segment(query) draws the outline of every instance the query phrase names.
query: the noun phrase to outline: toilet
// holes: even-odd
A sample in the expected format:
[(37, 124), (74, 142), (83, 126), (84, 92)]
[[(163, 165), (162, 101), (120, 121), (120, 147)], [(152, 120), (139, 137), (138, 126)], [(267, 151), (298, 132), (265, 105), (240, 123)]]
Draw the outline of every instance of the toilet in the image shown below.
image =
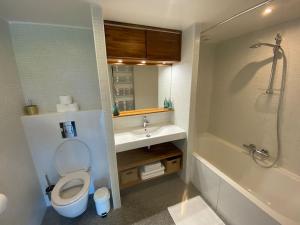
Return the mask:
[(54, 161), (55, 167), (58, 173), (61, 177), (55, 186), (51, 194), (51, 202), (53, 207), (60, 215), (71, 218), (77, 217), (86, 211), (88, 202), (89, 190), (91, 179), (89, 172), (91, 163), (90, 160), (91, 160), (90, 151), (87, 145), (83, 142), (77, 139), (70, 139), (60, 144), (57, 148), (54, 157)]

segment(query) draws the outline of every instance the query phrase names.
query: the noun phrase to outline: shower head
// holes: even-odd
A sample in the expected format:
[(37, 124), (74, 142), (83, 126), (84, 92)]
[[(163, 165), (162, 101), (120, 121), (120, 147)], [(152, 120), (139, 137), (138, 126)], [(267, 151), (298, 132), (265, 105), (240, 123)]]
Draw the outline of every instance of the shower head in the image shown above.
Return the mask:
[(259, 42), (254, 44), (249, 47), (252, 48), (258, 48), (262, 46), (265, 46), (275, 48), (281, 48), (280, 43), (281, 45), (282, 38), (280, 34), (278, 33), (275, 38), (276, 44), (264, 43)]

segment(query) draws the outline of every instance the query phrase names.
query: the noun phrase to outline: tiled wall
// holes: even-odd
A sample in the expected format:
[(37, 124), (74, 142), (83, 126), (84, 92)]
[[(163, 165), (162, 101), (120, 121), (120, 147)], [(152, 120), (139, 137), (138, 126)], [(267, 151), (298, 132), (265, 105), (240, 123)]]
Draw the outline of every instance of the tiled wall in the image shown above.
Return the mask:
[(210, 106), (211, 102), (212, 88), (214, 68), (215, 46), (214, 44), (201, 44), (200, 52), (199, 69), (198, 85), (197, 92), (197, 116), (196, 114), (197, 122), (197, 134), (201, 136), (201, 133), (206, 132), (209, 126), (210, 114)]
[[(300, 108), (298, 103), (300, 90), (300, 64), (298, 64), (300, 51), (299, 41), (300, 27), (300, 19), (292, 22), (287, 23), (231, 40), (221, 44), (217, 47), (216, 58), (216, 70), (214, 78), (214, 87), (212, 99), (212, 113), (210, 130), (217, 135), (222, 137), (240, 146), (244, 143), (253, 143), (272, 152), (276, 152), (276, 109), (278, 101), (278, 91), (273, 95), (269, 96), (264, 93), (268, 85), (271, 68), (271, 62), (273, 55), (272, 49), (262, 47), (258, 49), (249, 49), (249, 46), (259, 41), (274, 43), (274, 37), (278, 31), (283, 35), (282, 47), (284, 48), (287, 59), (287, 78), (285, 94), (283, 105), (283, 117), (281, 126), (282, 150), (281, 164), (287, 169), (300, 175), (300, 163), (299, 165), (300, 152), (298, 148), (300, 141), (299, 131), (300, 125), (299, 115), (300, 113)], [(283, 61), (281, 58), (278, 63), (274, 87), (278, 90), (280, 87), (280, 82), (282, 75)]]
[[(213, 79), (210, 114), (210, 119), (208, 131), (238, 146), (251, 143), (255, 144), (260, 148), (268, 149), (273, 155), (277, 149), (276, 132), (276, 112), (278, 101), (279, 91), (283, 68), (283, 58), (279, 59), (277, 68), (276, 77), (274, 85), (275, 91), (275, 95), (266, 95), (265, 92), (269, 82), (273, 53), (271, 48), (263, 47), (256, 49), (250, 49), (249, 46), (259, 42), (263, 42), (274, 43), (274, 38), (278, 32), (282, 34), (283, 38), (282, 44), (287, 60), (286, 86), (283, 104), (281, 125), (282, 153), (280, 163), (282, 166), (290, 171), (300, 175), (300, 166), (299, 162), (300, 154), (299, 148), (300, 140), (299, 130), (300, 126), (300, 122), (299, 118), (300, 112), (299, 98), (300, 88), (300, 67), (299, 60), (300, 48), (299, 44), (300, 28), (300, 19), (288, 22), (266, 29), (245, 35), (219, 43), (215, 48), (215, 63), (210, 65), (213, 71)], [(208, 105), (202, 101), (198, 105), (198, 109)], [(209, 96), (209, 83), (206, 82), (207, 95)], [(211, 73), (201, 74), (208, 77)], [(207, 52), (207, 58), (211, 53)]]
[[(59, 124), (61, 122), (70, 121), (74, 121), (76, 126), (77, 136), (76, 138), (87, 145), (91, 155), (91, 167), (90, 171), (91, 177), (90, 193), (94, 191), (94, 187), (98, 188), (109, 185), (109, 179), (107, 157), (104, 130), (103, 113), (99, 110), (94, 110), (90, 111), (61, 113), (54, 113), (45, 115), (29, 116), (23, 116), (22, 120), (26, 135), (40, 183), (41, 190), (45, 190), (47, 183), (45, 179), (46, 173), (51, 182), (55, 184), (60, 178), (55, 166), (55, 152), (60, 144), (67, 140), (73, 140), (71, 139), (63, 139), (61, 136), (61, 132)], [(45, 200), (49, 206), (50, 204), (49, 200), (46, 194), (44, 195)]]
[(100, 96), (98, 79), (92, 30), (83, 28), (64, 27), (58, 26), (36, 24), (24, 23), (11, 23), (10, 27), (17, 64), (19, 77), (20, 77), (25, 100), (31, 99), (33, 103), (38, 105), (42, 113), (51, 112), (55, 112), (58, 101), (58, 96), (63, 95), (72, 95), (77, 103), (78, 102), (82, 110), (100, 109)]
[(4, 193), (8, 198), (8, 208), (0, 217), (0, 225), (7, 225), (19, 224), (28, 225), (39, 225), (46, 209), (36, 174), (27, 144), (20, 119), (22, 112), (22, 106), (24, 101), (21, 90), (20, 83), (17, 74), (17, 70), (12, 48), (9, 32), (9, 28), (8, 23), (0, 19), (0, 96), (0, 183), (0, 193)]
[(95, 47), (98, 77), (99, 77), (99, 83), (101, 94), (101, 101), (104, 118), (103, 122), (104, 126), (104, 131), (105, 142), (107, 150), (107, 157), (108, 163), (111, 193), (112, 193), (113, 207), (117, 208), (121, 207), (121, 201), (120, 196), (118, 175), (116, 154), (115, 153), (114, 137), (113, 132), (112, 111), (111, 90), (110, 79), (108, 70), (105, 41), (104, 24), (102, 9), (97, 5), (91, 5), (91, 13), (93, 29)]

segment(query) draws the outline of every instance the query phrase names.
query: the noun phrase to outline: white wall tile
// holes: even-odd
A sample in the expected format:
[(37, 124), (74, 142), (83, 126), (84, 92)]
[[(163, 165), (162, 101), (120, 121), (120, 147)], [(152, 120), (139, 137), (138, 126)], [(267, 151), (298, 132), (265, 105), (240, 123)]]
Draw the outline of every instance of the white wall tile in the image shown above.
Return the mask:
[[(277, 68), (276, 77), (274, 85), (275, 91), (275, 95), (266, 95), (265, 92), (269, 82), (273, 53), (271, 48), (263, 47), (256, 49), (250, 49), (249, 46), (258, 42), (263, 42), (274, 43), (274, 38), (279, 31), (283, 37), (282, 45), (287, 59), (287, 77), (285, 95), (283, 105), (281, 125), (282, 151), (280, 165), (286, 169), (296, 174), (300, 175), (300, 166), (299, 162), (300, 154), (298, 147), (300, 143), (300, 134), (298, 131), (300, 127), (300, 123), (298, 117), (300, 113), (300, 107), (298, 103), (298, 98), (300, 91), (300, 65), (298, 62), (300, 51), (299, 42), (300, 26), (300, 20), (298, 19), (245, 35), (219, 43), (208, 51), (204, 49), (203, 54), (206, 55), (206, 62), (211, 56), (215, 55), (214, 64), (208, 63), (209, 69), (214, 71), (213, 77), (206, 77), (203, 82), (207, 87), (199, 86), (203, 89), (198, 91), (198, 110), (200, 118), (198, 124), (199, 128), (204, 125), (204, 129), (211, 133), (239, 146), (245, 143), (255, 143), (258, 147), (267, 149), (274, 155), (277, 150), (276, 129), (276, 112), (278, 100), (278, 96), (282, 74), (283, 66), (283, 59), (279, 59)], [(200, 72), (204, 70), (204, 76), (211, 76), (211, 71), (207, 71), (205, 67), (201, 67)], [(212, 88), (212, 92), (208, 89), (211, 79), (213, 80)], [(210, 122), (207, 130), (205, 123), (207, 122), (208, 114)], [(211, 97), (203, 98), (203, 92), (209, 96), (211, 92)]]
[(9, 25), (0, 18), (0, 47), (1, 51), (0, 58), (0, 134), (0, 193), (4, 193), (8, 198), (8, 207), (4, 213), (0, 216), (0, 225), (7, 225), (17, 224), (30, 225), (39, 225), (45, 212), (46, 208), (39, 185), (37, 177), (20, 119), (22, 112), (22, 108), (24, 101), (22, 94), (20, 81), (17, 75), (17, 69), (9, 33)]
[(207, 44), (203, 43), (205, 44), (201, 44), (200, 50), (199, 69), (198, 85), (197, 92), (197, 105), (196, 109), (197, 129), (198, 136), (202, 133), (207, 132), (209, 126), (210, 116), (210, 109), (213, 81), (214, 69), (215, 63), (214, 65), (215, 53), (215, 44)]
[[(54, 158), (57, 147), (66, 140), (61, 137), (61, 133), (59, 123), (67, 121), (75, 121), (78, 136), (76, 138), (85, 143), (89, 147), (92, 158), (91, 172), (92, 180), (91, 193), (93, 190), (93, 186), (97, 187), (108, 186), (109, 179), (106, 146), (103, 123), (103, 113), (98, 110), (92, 111), (71, 112), (65, 113), (56, 113), (33, 116), (23, 116), (22, 120), (27, 139), (29, 144), (32, 156), (39, 179), (42, 191), (47, 187), (45, 177), (46, 173), (52, 183), (56, 183), (60, 177), (56, 170), (54, 162)], [(48, 197), (44, 195), (45, 200), (49, 204)]]
[(112, 103), (110, 79), (108, 69), (106, 51), (105, 41), (104, 22), (103, 18), (102, 9), (97, 5), (92, 4), (90, 8), (91, 8), (91, 14), (92, 20), (95, 49), (97, 66), (97, 70), (101, 95), (101, 102), (104, 119), (103, 118), (104, 131), (105, 143), (107, 147), (107, 158), (109, 171), (110, 185), (112, 193), (113, 207), (117, 208), (121, 207), (121, 201), (120, 196), (118, 175), (116, 154), (114, 142), (113, 128), (112, 113)]
[(33, 103), (38, 105), (41, 113), (56, 112), (56, 105), (59, 101), (58, 97), (61, 95), (72, 95), (82, 110), (99, 109), (101, 105), (94, 46), (92, 30), (69, 27), (65, 27), (50, 25), (23, 23), (11, 23), (10, 27), (15, 55), (18, 68), (18, 72), (21, 82), (24, 96), (26, 101), (30, 99)]

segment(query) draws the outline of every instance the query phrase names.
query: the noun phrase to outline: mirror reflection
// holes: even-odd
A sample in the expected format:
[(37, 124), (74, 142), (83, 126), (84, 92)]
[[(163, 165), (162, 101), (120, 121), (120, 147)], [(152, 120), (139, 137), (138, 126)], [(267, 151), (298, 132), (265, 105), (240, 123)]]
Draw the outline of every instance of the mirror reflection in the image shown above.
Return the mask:
[(169, 102), (171, 98), (171, 94), (172, 66), (143, 65), (109, 65), (109, 70), (111, 81), (111, 89), (112, 101), (114, 105), (113, 107), (117, 107), (120, 112), (132, 110), (148, 109), (153, 108), (167, 108), (171, 105), (166, 105), (166, 101)]

